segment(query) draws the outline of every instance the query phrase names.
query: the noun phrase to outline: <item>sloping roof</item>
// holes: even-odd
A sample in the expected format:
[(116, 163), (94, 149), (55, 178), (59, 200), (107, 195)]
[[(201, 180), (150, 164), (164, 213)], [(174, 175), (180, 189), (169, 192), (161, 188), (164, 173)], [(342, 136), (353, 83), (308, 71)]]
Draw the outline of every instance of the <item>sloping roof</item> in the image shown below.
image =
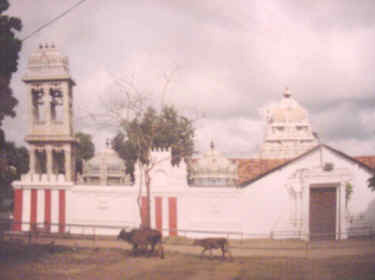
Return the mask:
[(289, 161), (288, 159), (239, 159), (237, 160), (238, 164), (238, 172), (239, 182), (237, 183), (241, 184), (247, 181), (249, 181), (257, 177), (262, 174), (266, 173), (275, 168)]
[(371, 155), (373, 156), (357, 156), (353, 158), (357, 160), (358, 161), (359, 161), (364, 164), (373, 169), (375, 169), (375, 155)]
[(239, 186), (244, 187), (257, 180), (297, 160), (313, 152), (319, 148), (323, 147), (359, 165), (369, 171), (374, 173), (375, 163), (375, 156), (352, 157), (344, 153), (329, 146), (324, 144), (320, 144), (302, 154), (295, 158), (289, 159), (253, 159), (239, 160), (239, 171), (238, 169), (239, 177)]

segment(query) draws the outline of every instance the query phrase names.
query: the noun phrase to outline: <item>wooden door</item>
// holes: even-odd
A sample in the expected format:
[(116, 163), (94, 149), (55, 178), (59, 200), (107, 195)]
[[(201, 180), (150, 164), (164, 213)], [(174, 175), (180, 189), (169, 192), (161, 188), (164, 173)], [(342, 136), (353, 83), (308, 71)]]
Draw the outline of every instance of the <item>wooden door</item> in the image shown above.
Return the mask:
[(310, 233), (311, 240), (320, 240), (335, 239), (336, 225), (336, 187), (320, 187), (318, 188), (310, 188), (310, 215), (309, 219)]

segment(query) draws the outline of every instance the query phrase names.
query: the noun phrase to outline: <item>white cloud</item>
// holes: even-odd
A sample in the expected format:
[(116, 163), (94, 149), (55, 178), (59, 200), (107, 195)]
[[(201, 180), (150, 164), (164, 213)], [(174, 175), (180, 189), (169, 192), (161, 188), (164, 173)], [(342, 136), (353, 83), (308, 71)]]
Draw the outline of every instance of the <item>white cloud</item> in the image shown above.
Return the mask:
[[(214, 138), (220, 151), (230, 155), (254, 153), (263, 139), (262, 121), (258, 111), (265, 106), (280, 99), (285, 86), (289, 86), (296, 100), (309, 111), (314, 130), (318, 131), (325, 142), (352, 145), (362, 148), (363, 153), (374, 153), (374, 147), (369, 144), (375, 137), (370, 131), (374, 120), (365, 101), (373, 101), (375, 61), (373, 49), (375, 22), (372, 15), (375, 11), (373, 1), (362, 1), (353, 6), (350, 1), (321, 1), (317, 3), (305, 1), (127, 1), (87, 1), (63, 18), (24, 42), (18, 69), (11, 84), (19, 101), (16, 119), (7, 121), (5, 125), (9, 139), (22, 140), (27, 131), (25, 98), (26, 90), (21, 81), (27, 59), (40, 42), (53, 42), (70, 60), (72, 74), (77, 83), (75, 93), (76, 115), (80, 116), (84, 110), (99, 110), (103, 99), (117, 90), (113, 83), (113, 77), (121, 77), (133, 74), (140, 89), (153, 95), (155, 105), (160, 102), (165, 73), (172, 72), (177, 67), (165, 96), (166, 101), (185, 111), (195, 110), (206, 116), (204, 123), (197, 126), (197, 146), (201, 151), (208, 148), (210, 138)], [(22, 18), (24, 26), (21, 38), (52, 18), (73, 5), (77, 1), (20, 0), (12, 2), (9, 13)], [(94, 135), (103, 143), (109, 132), (105, 131), (102, 136)], [(76, 127), (84, 129), (85, 122), (79, 122)]]

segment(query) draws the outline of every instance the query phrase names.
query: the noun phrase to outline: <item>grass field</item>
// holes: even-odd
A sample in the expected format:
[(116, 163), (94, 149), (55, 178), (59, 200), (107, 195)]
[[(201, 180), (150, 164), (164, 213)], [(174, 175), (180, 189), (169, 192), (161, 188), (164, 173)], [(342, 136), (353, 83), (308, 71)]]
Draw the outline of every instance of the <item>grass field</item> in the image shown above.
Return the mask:
[(123, 279), (153, 279), (157, 280), (188, 279), (192, 280), (199, 279), (232, 280), (255, 279), (315, 279), (319, 280), (332, 279), (348, 280), (352, 279), (371, 280), (375, 279), (375, 254), (338, 255), (329, 257), (305, 257), (245, 256), (234, 256), (233, 261), (223, 260), (216, 255), (212, 258), (206, 257), (200, 258), (199, 250), (182, 252), (181, 250), (176, 251), (167, 247), (165, 260), (155, 257), (131, 257), (129, 248), (81, 247), (41, 244), (34, 243), (29, 245), (24, 242), (10, 241), (2, 241), (0, 245), (0, 279), (10, 280), (14, 279), (43, 280), (78, 279), (82, 280), (107, 279), (112, 280)]

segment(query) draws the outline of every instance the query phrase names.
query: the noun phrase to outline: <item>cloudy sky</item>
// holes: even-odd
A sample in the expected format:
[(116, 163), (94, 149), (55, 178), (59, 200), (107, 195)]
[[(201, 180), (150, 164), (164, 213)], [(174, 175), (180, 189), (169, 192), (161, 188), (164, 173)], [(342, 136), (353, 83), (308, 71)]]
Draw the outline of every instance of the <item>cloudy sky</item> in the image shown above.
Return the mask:
[[(164, 95), (165, 102), (175, 106), (188, 114), (199, 114), (200, 118), (195, 124), (197, 149), (202, 152), (207, 151), (211, 138), (215, 142), (217, 149), (231, 157), (248, 157), (257, 152), (264, 136), (264, 120), (260, 113), (265, 106), (279, 101), (286, 86), (288, 86), (296, 100), (308, 110), (314, 131), (319, 133), (322, 141), (351, 155), (375, 155), (375, 0), (292, 1), (280, 0), (266, 1), (228, 0), (136, 0), (87, 0), (63, 18), (24, 41), (18, 72), (13, 76), (12, 87), (19, 102), (16, 119), (7, 119), (5, 126), (8, 139), (24, 145), (23, 138), (27, 131), (26, 88), (21, 80), (26, 70), (27, 59), (40, 43), (54, 43), (59, 50), (69, 57), (71, 73), (77, 84), (75, 88), (75, 129), (92, 133), (98, 150), (104, 147), (105, 138), (114, 136), (115, 130), (98, 129), (86, 115), (101, 111), (103, 103), (112, 95), (120, 92), (115, 80), (131, 78), (140, 90), (151, 93), (155, 104), (160, 102), (166, 75), (171, 81)], [(24, 26), (18, 37), (24, 38), (39, 27), (75, 4), (79, 0), (13, 0), (7, 14), (20, 17)]]

